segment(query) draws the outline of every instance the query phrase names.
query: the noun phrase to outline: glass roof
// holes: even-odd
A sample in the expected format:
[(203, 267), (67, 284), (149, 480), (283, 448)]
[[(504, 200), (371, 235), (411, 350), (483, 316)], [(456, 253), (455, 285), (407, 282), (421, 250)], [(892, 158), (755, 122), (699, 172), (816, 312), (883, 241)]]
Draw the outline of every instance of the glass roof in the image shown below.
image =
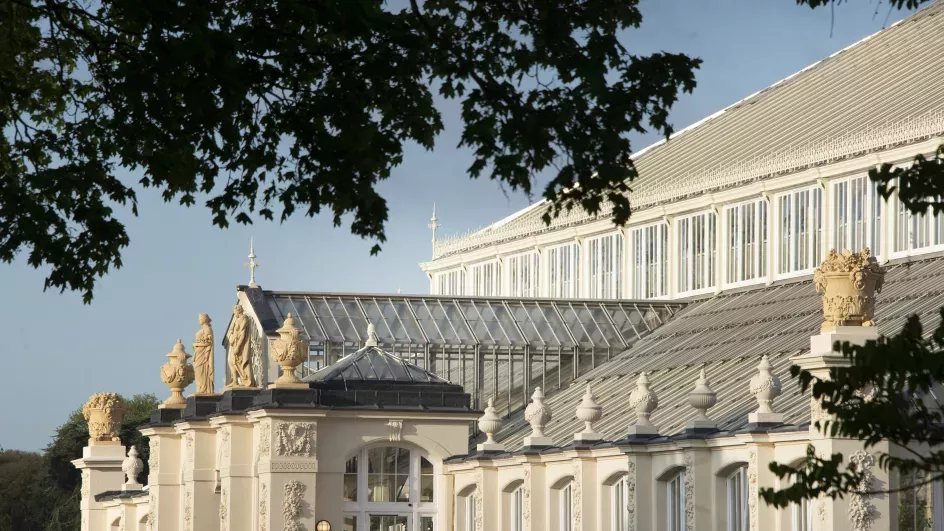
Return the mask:
[(427, 346), (455, 347), (476, 346), (514, 348), (607, 348), (622, 349), (660, 325), (682, 307), (683, 303), (662, 301), (547, 299), (307, 293), (265, 291), (262, 300), (252, 301), (266, 332), (273, 332), (290, 311), (313, 345), (322, 345), (328, 342), (359, 346), (364, 343), (368, 322), (374, 324), (381, 346)]
[(449, 383), (433, 374), (407, 362), (402, 358), (387, 353), (375, 346), (367, 346), (314, 373), (303, 379), (307, 382), (363, 382), (367, 381), (380, 382), (415, 383), (427, 384), (432, 383)]

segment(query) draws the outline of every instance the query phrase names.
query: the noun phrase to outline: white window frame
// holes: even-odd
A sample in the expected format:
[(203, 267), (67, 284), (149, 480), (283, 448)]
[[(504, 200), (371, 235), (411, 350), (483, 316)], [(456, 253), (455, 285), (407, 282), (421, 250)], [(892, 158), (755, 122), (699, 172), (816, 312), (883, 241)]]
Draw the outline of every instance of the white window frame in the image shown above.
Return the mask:
[(727, 476), (725, 484), (726, 496), (726, 531), (750, 531), (749, 523), (748, 490), (747, 465), (741, 465), (732, 473)]
[(665, 529), (668, 531), (686, 531), (687, 527), (686, 516), (685, 471), (681, 471), (667, 481), (665, 485), (666, 501), (666, 522)]
[(466, 285), (466, 273), (464, 269), (460, 268), (457, 268), (441, 272), (435, 274), (436, 281), (435, 283), (438, 295), (453, 295), (460, 296), (465, 295)]
[[(570, 242), (546, 248), (544, 252), (544, 270), (547, 276), (547, 296), (551, 298), (578, 298), (580, 291), (581, 247), (578, 242)], [(565, 270), (571, 272), (571, 278), (565, 283), (563, 279)], [(566, 248), (570, 252), (565, 252)]]
[[(768, 224), (772, 229), (773, 239), (773, 273), (775, 279), (785, 279), (811, 274), (815, 268), (819, 266), (824, 256), (822, 243), (826, 230), (826, 218), (827, 212), (824, 207), (824, 199), (826, 195), (820, 185), (814, 185), (789, 190), (776, 194), (773, 199), (773, 214), (769, 219)], [(791, 271), (781, 271), (781, 264), (785, 242), (784, 223), (783, 218), (784, 206), (783, 201), (786, 197), (791, 199), (790, 216), (788, 226), (795, 227), (800, 219), (795, 213), (795, 206), (800, 203), (793, 198), (805, 192), (810, 193), (803, 207), (805, 211), (805, 223), (808, 228), (805, 253), (807, 258), (805, 266)], [(790, 263), (796, 256), (796, 250), (798, 246), (789, 245), (787, 258)], [(819, 223), (818, 229), (816, 225), (817, 219)], [(793, 236), (799, 238), (799, 233)]]
[[(664, 220), (654, 223), (633, 227), (630, 231), (630, 298), (637, 299), (665, 299), (669, 297), (669, 277), (672, 273), (672, 267), (669, 258), (669, 238), (670, 228)], [(655, 287), (650, 292), (650, 287)]]
[[(889, 251), (889, 238), (885, 237), (884, 225), (888, 223), (889, 206), (877, 192), (877, 186), (865, 175), (859, 174), (829, 181), (830, 198), (829, 213), (829, 240), (827, 248), (841, 251), (847, 249), (858, 252), (867, 246), (876, 257), (885, 257)], [(861, 191), (861, 205), (852, 199)], [(857, 215), (861, 217), (861, 221), (856, 220)], [(840, 223), (841, 216), (845, 223)], [(857, 230), (860, 224), (861, 231)]]
[(798, 503), (792, 504), (792, 531), (814, 531), (813, 522), (812, 505), (810, 499), (805, 499)]
[(574, 527), (573, 522), (573, 482), (568, 482), (558, 491), (559, 501), (559, 514), (558, 531), (573, 531)]
[(540, 296), (540, 272), (540, 253), (533, 250), (504, 257), (504, 267), (505, 277), (503, 281), (503, 296), (532, 298)]
[[(355, 453), (348, 456), (345, 462), (356, 456), (357, 460), (357, 501), (344, 501), (344, 516), (355, 516), (357, 520), (357, 531), (368, 531), (370, 515), (407, 515), (412, 531), (420, 531), (421, 516), (432, 517), (436, 527), (437, 502), (442, 497), (437, 480), (441, 473), (441, 463), (437, 462), (427, 453), (420, 449), (402, 445), (386, 443), (362, 447)], [(376, 502), (368, 501), (367, 451), (378, 448), (399, 448), (410, 452), (409, 485), (410, 491), (409, 502)], [(433, 499), (429, 502), (420, 502), (421, 480), (421, 459), (426, 459), (433, 467)]]
[[(770, 259), (770, 207), (766, 199), (759, 198), (725, 206), (723, 210), (721, 231), (722, 239), (721, 250), (726, 255), (721, 262), (725, 265), (722, 273), (722, 287), (726, 289), (766, 283), (769, 279)], [(743, 251), (747, 244), (745, 233), (749, 231), (753, 239), (753, 248), (749, 254)], [(747, 273), (747, 267), (743, 276), (739, 274), (745, 262), (749, 263), (751, 272)], [(731, 280), (731, 272), (735, 272), (736, 280)], [(747, 208), (753, 205), (753, 212), (748, 213)]]
[[(676, 295), (680, 297), (696, 295), (714, 292), (717, 280), (718, 260), (717, 246), (718, 228), (718, 217), (716, 211), (708, 210), (677, 217), (673, 220), (673, 249), (675, 258), (671, 273), (676, 282)], [(701, 234), (696, 235), (696, 229), (700, 229)], [(700, 280), (701, 286), (695, 286)], [(699, 247), (703, 251), (698, 254)]]
[(476, 515), (476, 509), (475, 500), (476, 492), (474, 489), (470, 494), (464, 497), (464, 507), (465, 511), (464, 516), (464, 526), (462, 531), (476, 531), (475, 525)]
[(625, 255), (625, 244), (622, 232), (615, 232), (585, 239), (584, 245), (586, 252), (586, 276), (588, 284), (587, 298), (595, 299), (617, 299), (622, 297), (623, 287), (623, 275)]
[(612, 531), (628, 531), (630, 527), (629, 494), (629, 476), (623, 475), (611, 486), (611, 502), (612, 506), (611, 523), (611, 527)]
[[(900, 202), (896, 193), (889, 198), (890, 208), (886, 208), (891, 226), (889, 232), (890, 248), (889, 257), (896, 258), (920, 255), (935, 252), (944, 249), (944, 211), (936, 215), (930, 206), (926, 213), (915, 215)], [(920, 247), (915, 247), (916, 234), (914, 230), (918, 220), (922, 220), (926, 226), (928, 245)], [(907, 241), (906, 249), (898, 250), (899, 245), (903, 238)], [(904, 227), (901, 226), (904, 220)]]
[(520, 486), (510, 493), (510, 531), (525, 531), (524, 524), (523, 488), (523, 486)]
[(501, 262), (497, 259), (490, 260), (476, 263), (470, 266), (468, 276), (470, 287), (468, 293), (473, 296), (496, 297), (501, 296), (501, 279), (502, 271)]

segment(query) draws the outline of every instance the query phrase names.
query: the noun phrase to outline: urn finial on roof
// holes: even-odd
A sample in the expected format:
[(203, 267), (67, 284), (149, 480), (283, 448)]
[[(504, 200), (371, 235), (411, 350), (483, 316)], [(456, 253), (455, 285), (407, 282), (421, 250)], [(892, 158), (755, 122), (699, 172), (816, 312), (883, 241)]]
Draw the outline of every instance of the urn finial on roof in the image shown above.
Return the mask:
[(544, 395), (541, 387), (536, 387), (532, 397), (532, 401), (527, 407), (525, 411), (525, 419), (531, 426), (532, 430), (532, 434), (524, 439), (524, 446), (551, 446), (553, 443), (551, 438), (546, 436), (544, 432), (544, 427), (552, 418), (552, 412), (549, 406), (544, 403)]
[(696, 411), (696, 417), (685, 426), (690, 429), (694, 429), (717, 428), (716, 422), (707, 416), (707, 410), (715, 405), (717, 401), (717, 395), (710, 387), (705, 372), (704, 368), (702, 368), (696, 381), (694, 389), (689, 393), (688, 398), (690, 404)]
[(92, 395), (89, 400), (82, 408), (83, 415), (88, 424), (89, 434), (89, 446), (104, 445), (121, 445), (119, 435), (122, 422), (127, 408), (121, 396), (116, 393), (105, 392)]
[(170, 360), (161, 367), (161, 380), (171, 389), (171, 396), (161, 404), (158, 408), (183, 409), (187, 403), (183, 395), (184, 389), (195, 380), (194, 368), (188, 361), (191, 356), (185, 350), (179, 337), (171, 353), (165, 355)]
[(308, 389), (308, 385), (299, 379), (296, 373), (298, 366), (308, 358), (309, 352), (309, 343), (302, 334), (302, 330), (296, 326), (293, 314), (289, 311), (282, 327), (275, 331), (281, 336), (272, 343), (272, 358), (282, 369), (282, 375), (268, 388), (293, 388)]
[(758, 402), (758, 409), (754, 412), (749, 414), (748, 419), (750, 424), (782, 424), (783, 416), (773, 410), (771, 406), (774, 399), (781, 394), (781, 383), (779, 378), (771, 372), (771, 365), (767, 355), (764, 355), (757, 369), (758, 373), (751, 378), (748, 389)]
[(575, 441), (591, 442), (600, 441), (602, 438), (600, 434), (594, 432), (592, 424), (602, 417), (602, 408), (596, 401), (592, 391), (590, 383), (588, 382), (581, 402), (576, 409), (576, 417), (585, 423), (584, 430), (574, 435)]
[(629, 436), (640, 435), (658, 435), (658, 430), (650, 421), (651, 414), (658, 408), (658, 398), (655, 392), (649, 388), (649, 380), (645, 372), (641, 372), (636, 382), (636, 388), (630, 393), (629, 400), (629, 406), (635, 410), (636, 414), (636, 420), (634, 424), (629, 427)]
[(838, 253), (834, 250), (830, 251), (827, 257), (814, 272), (814, 286), (817, 292), (822, 294), (824, 320), (821, 327), (823, 331), (832, 331), (838, 326), (875, 326), (874, 317), (875, 294), (880, 293), (884, 281), (885, 269), (880, 266), (868, 247), (857, 253), (847, 250)]
[(127, 457), (122, 463), (122, 470), (126, 476), (126, 480), (121, 488), (122, 491), (135, 490), (141, 490), (143, 486), (137, 481), (137, 476), (142, 472), (144, 467), (143, 462), (139, 457), (136, 447), (132, 445), (128, 452)]
[(489, 398), (488, 403), (488, 407), (485, 408), (483, 416), (478, 421), (478, 426), (481, 431), (486, 434), (487, 438), (483, 443), (477, 445), (477, 451), (504, 451), (504, 445), (495, 441), (493, 436), (502, 427), (502, 420), (496, 413), (494, 406), (494, 398)]

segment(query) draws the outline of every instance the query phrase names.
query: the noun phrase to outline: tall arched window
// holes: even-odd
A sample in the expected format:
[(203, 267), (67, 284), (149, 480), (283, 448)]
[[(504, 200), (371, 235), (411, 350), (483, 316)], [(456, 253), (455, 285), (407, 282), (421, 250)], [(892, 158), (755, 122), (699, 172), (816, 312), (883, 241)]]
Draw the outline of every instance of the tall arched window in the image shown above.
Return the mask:
[(612, 520), (612, 527), (613, 531), (628, 531), (630, 523), (629, 504), (629, 476), (623, 475), (611, 486)]
[(812, 519), (811, 502), (808, 498), (792, 506), (793, 517), (792, 530), (795, 531), (813, 531)]
[(685, 481), (685, 472), (681, 471), (669, 479), (666, 483), (666, 487), (667, 531), (684, 531), (686, 528), (686, 512), (685, 510), (686, 502), (684, 485)]
[(747, 466), (740, 466), (726, 478), (726, 500), (727, 531), (748, 531), (749, 527), (748, 519), (749, 515), (748, 509), (747, 470)]
[(436, 514), (434, 471), (433, 465), (422, 452), (401, 447), (388, 446), (361, 449), (346, 462), (344, 482), (345, 528), (354, 531), (367, 531), (377, 529), (388, 531), (435, 531), (435, 512)]
[(510, 517), (510, 531), (525, 531), (524, 526), (524, 509), (523, 496), (524, 494), (523, 487), (518, 486), (510, 495), (511, 506)]

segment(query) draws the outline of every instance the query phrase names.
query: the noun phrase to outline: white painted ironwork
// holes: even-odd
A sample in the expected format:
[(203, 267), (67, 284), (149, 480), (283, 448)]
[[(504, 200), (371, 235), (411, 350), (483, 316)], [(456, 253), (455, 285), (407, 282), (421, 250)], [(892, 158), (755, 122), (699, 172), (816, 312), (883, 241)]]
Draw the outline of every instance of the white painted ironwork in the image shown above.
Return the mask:
[[(640, 186), (632, 195), (633, 208), (638, 210), (686, 197), (835, 161), (857, 155), (944, 134), (944, 110), (931, 113), (790, 147), (780, 151), (708, 169), (700, 174), (669, 182), (665, 180), (653, 181)], [(433, 251), (433, 259), (457, 252), (599, 219), (605, 219), (611, 216), (611, 206), (605, 201), (597, 215), (590, 215), (578, 207), (564, 212), (547, 226), (540, 216), (530, 216), (452, 237), (437, 239)]]

